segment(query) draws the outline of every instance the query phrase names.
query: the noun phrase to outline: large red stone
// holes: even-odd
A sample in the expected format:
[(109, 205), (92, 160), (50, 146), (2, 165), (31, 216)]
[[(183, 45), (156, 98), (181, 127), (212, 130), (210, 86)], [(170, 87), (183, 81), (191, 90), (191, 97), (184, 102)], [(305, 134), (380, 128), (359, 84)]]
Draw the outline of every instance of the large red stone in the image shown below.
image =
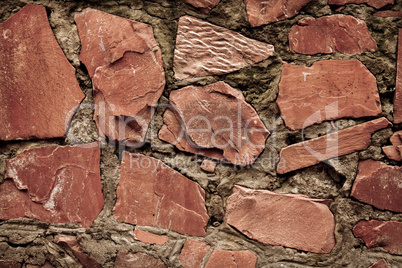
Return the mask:
[(398, 161), (402, 161), (402, 131), (397, 131), (391, 136), (390, 140), (392, 144), (393, 145), (381, 147), (387, 156), (389, 158)]
[(247, 15), (251, 26), (255, 27), (274, 22), (287, 19), (292, 17), (298, 14), (301, 9), (308, 4), (312, 0), (272, 0), (268, 1), (260, 0), (244, 0), (247, 10)]
[(279, 85), (279, 94), (277, 100), (281, 113), (287, 127), (293, 130), (302, 129), (316, 123), (320, 123), (327, 120), (332, 120), (346, 117), (349, 118), (357, 118), (367, 116), (377, 116), (382, 112), (376, 79), (372, 73), (358, 60), (350, 60), (346, 61), (338, 60), (326, 60), (316, 62), (310, 67), (302, 65), (292, 65), (287, 63), (283, 63), (282, 75)]
[(185, 268), (201, 268), (203, 263), (204, 258), (210, 250), (211, 247), (204, 242), (200, 241), (191, 240), (187, 240), (185, 243), (183, 248), (180, 254), (180, 264)]
[(119, 251), (116, 258), (114, 266), (114, 268), (164, 268), (167, 266), (159, 259), (158, 259), (146, 254), (138, 252), (136, 253), (130, 253), (127, 251)]
[(378, 261), (369, 267), (370, 268), (390, 268), (390, 267), (387, 262), (383, 259), (382, 259)]
[(244, 67), (264, 60), (273, 55), (274, 50), (273, 46), (259, 41), (248, 38), (240, 34), (222, 27), (217, 26), (203, 20), (189, 16), (182, 16), (179, 20), (174, 57), (173, 67), (175, 74), (175, 78), (180, 80), (189, 78), (223, 74), (232, 72), (240, 69)]
[(371, 134), (381, 129), (392, 126), (392, 124), (385, 118), (380, 118), (370, 121), (336, 132), (320, 137), (299, 143), (291, 145), (282, 149), (280, 153), (280, 160), (277, 169), (277, 173), (281, 174), (307, 167), (312, 166), (328, 159), (352, 153), (358, 151), (366, 149), (371, 145)]
[(221, 1), (219, 0), (184, 0), (184, 2), (190, 4), (195, 7), (200, 9), (201, 12), (205, 14), (208, 14), (212, 8), (213, 8)]
[(85, 145), (73, 146), (49, 146), (25, 150), (15, 158), (6, 161), (7, 169), (5, 176), (14, 180), (6, 180), (0, 187), (0, 219), (9, 219), (21, 217), (29, 217), (52, 223), (62, 223), (73, 222), (81, 224), (84, 228), (89, 228), (94, 220), (102, 209), (104, 202), (100, 177), (100, 150), (98, 142)]
[(312, 18), (308, 18), (300, 20), (297, 25), (292, 27), (289, 34), (289, 43), (291, 52), (313, 55), (319, 53), (331, 53), (360, 54), (366, 50), (377, 51), (377, 46), (375, 40), (372, 38), (364, 21), (351, 16), (338, 14), (338, 15), (325, 16), (317, 19)]
[(88, 8), (76, 14), (75, 18), (81, 41), (81, 47), (80, 60), (85, 64), (92, 79), (95, 104), (95, 111), (94, 118), (101, 136), (106, 136), (111, 140), (123, 141), (127, 145), (132, 145), (143, 142), (151, 119), (154, 112), (154, 106), (156, 106), (165, 86), (165, 77), (161, 57), (161, 52), (154, 37), (152, 27), (146, 24), (130, 20), (92, 9)]
[(163, 236), (150, 233), (139, 229), (135, 229), (134, 233), (135, 239), (136, 239), (144, 243), (159, 245), (161, 245), (165, 244), (169, 240), (168, 236)]
[(402, 123), (402, 29), (399, 29), (398, 46), (397, 67), (396, 85), (395, 90), (394, 101), (393, 122), (397, 124)]
[(228, 162), (241, 166), (251, 165), (264, 149), (266, 140), (269, 135), (269, 131), (267, 130), (252, 106), (245, 102), (243, 95), (240, 91), (223, 82), (218, 82), (213, 84), (200, 87), (194, 86), (190, 86), (171, 92), (170, 97), (170, 104), (172, 105), (166, 112), (164, 116), (164, 124), (159, 133), (159, 138), (175, 145), (178, 149), (192, 153), (203, 155), (211, 158)]
[(402, 167), (392, 166), (386, 165), (385, 163), (368, 159), (369, 160), (360, 161), (358, 165), (358, 173), (352, 188), (351, 195), (352, 196), (361, 201), (372, 205), (380, 209), (393, 210), (391, 211), (402, 212)]
[(331, 5), (337, 5), (339, 6), (351, 3), (356, 4), (366, 4), (376, 8), (379, 9), (385, 6), (390, 4), (392, 5), (394, 4), (394, 0), (328, 0), (328, 4)]
[(393, 221), (383, 221), (372, 220), (368, 221), (361, 221), (353, 228), (353, 232), (356, 237), (363, 239), (363, 240), (368, 248), (381, 247), (388, 251), (389, 253), (394, 254), (402, 255), (402, 223)]
[(206, 263), (204, 268), (223, 268), (221, 267), (230, 268), (251, 268), (256, 266), (257, 258), (253, 253), (247, 250), (245, 251), (236, 251), (218, 250), (214, 250), (211, 254)]
[(402, 12), (395, 11), (389, 10), (385, 10), (383, 11), (379, 11), (373, 14), (375, 16), (388, 18), (386, 17), (402, 17)]
[(264, 190), (253, 190), (238, 186), (234, 186), (233, 193), (227, 200), (226, 213), (227, 223), (231, 225), (245, 235), (264, 244), (284, 246), (317, 253), (330, 253), (335, 244), (334, 232), (335, 224), (334, 218), (327, 205), (333, 200), (319, 199), (311, 199), (303, 195), (283, 194), (279, 194)]
[(79, 86), (75, 76), (75, 70), (69, 63), (58, 44), (49, 25), (46, 10), (43, 6), (28, 4), (17, 13), (6, 21), (0, 24), (0, 31), (2, 35), (0, 39), (0, 94), (1, 98), (0, 115), (0, 140), (11, 140), (37, 138), (42, 139), (47, 138), (64, 137), (70, 121), (78, 106), (85, 96)]
[(171, 168), (154, 158), (142, 155), (124, 152), (122, 163), (120, 169), (121, 172), (119, 184), (117, 190), (117, 199), (113, 214), (117, 220), (141, 226), (157, 226), (175, 231), (184, 234), (195, 236), (206, 236), (205, 229), (209, 219), (205, 205), (205, 192), (197, 183), (190, 180)]

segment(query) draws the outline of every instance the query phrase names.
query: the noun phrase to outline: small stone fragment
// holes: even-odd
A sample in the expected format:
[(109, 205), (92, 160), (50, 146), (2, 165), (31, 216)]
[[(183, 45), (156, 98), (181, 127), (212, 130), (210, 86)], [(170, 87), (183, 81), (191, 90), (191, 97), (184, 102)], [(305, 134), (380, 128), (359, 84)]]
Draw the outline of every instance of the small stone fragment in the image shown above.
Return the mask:
[(398, 46), (397, 67), (396, 87), (395, 88), (394, 102), (393, 121), (396, 124), (402, 123), (402, 29), (399, 29)]
[(185, 268), (201, 268), (202, 266), (203, 260), (206, 255), (209, 251), (211, 247), (204, 242), (192, 240), (187, 240), (181, 252), (180, 257), (180, 264)]
[(366, 4), (373, 7), (377, 9), (379, 9), (387, 5), (392, 5), (394, 4), (394, 0), (328, 0), (328, 4), (331, 5), (337, 5), (339, 6), (352, 3), (353, 4)]
[(390, 268), (390, 267), (387, 262), (383, 259), (380, 260), (369, 267), (370, 268)]
[(232, 268), (251, 268), (256, 266), (257, 258), (253, 253), (247, 250), (245, 251), (236, 251), (218, 250), (214, 250), (211, 254), (204, 268), (219, 268), (223, 267)]
[(197, 183), (190, 180), (181, 174), (154, 158), (137, 154), (131, 154), (125, 151), (120, 169), (121, 172), (119, 184), (117, 188), (117, 199), (113, 214), (117, 220), (141, 226), (156, 226), (168, 229), (184, 234), (195, 236), (206, 236), (205, 229), (209, 219), (205, 205), (205, 192)]
[(373, 14), (375, 16), (387, 18), (388, 17), (402, 17), (402, 12), (394, 11), (390, 10), (387, 10), (383, 11), (379, 11)]
[(392, 144), (391, 146), (386, 146), (382, 147), (382, 148), (384, 152), (390, 160), (391, 159), (397, 161), (402, 161), (402, 131), (397, 131), (391, 136), (390, 140)]
[(279, 94), (276, 102), (280, 109), (283, 118), (287, 127), (293, 130), (302, 129), (317, 123), (342, 118), (358, 118), (368, 116), (377, 116), (382, 112), (380, 99), (378, 91), (376, 77), (358, 60), (326, 60), (315, 62), (311, 67), (294, 65), (289, 64), (284, 62), (282, 72), (281, 80), (279, 84)]
[(215, 161), (207, 159), (204, 159), (202, 163), (200, 167), (201, 167), (201, 169), (205, 171), (210, 173), (214, 173), (215, 171), (215, 170), (217, 163)]
[(301, 9), (308, 4), (312, 0), (299, 0), (295, 1), (281, 0), (272, 0), (268, 1), (258, 0), (244, 0), (244, 4), (246, 5), (249, 22), (252, 27), (255, 27), (274, 22), (287, 19), (293, 17), (298, 14)]
[(179, 20), (173, 66), (175, 78), (179, 80), (202, 76), (226, 74), (240, 69), (248, 65), (260, 62), (273, 55), (274, 50), (273, 46), (259, 41), (248, 38), (236, 32), (212, 24), (203, 20), (189, 16), (182, 16)]
[(144, 243), (159, 245), (161, 245), (165, 244), (169, 240), (168, 236), (165, 236), (153, 234), (139, 229), (135, 229), (134, 234), (136, 239)]
[(159, 259), (158, 259), (146, 254), (138, 252), (136, 253), (130, 253), (127, 251), (119, 251), (116, 258), (114, 266), (114, 268), (137, 268), (135, 267), (142, 268), (164, 268), (167, 266)]
[(201, 12), (205, 14), (208, 14), (212, 8), (213, 8), (221, 1), (219, 0), (184, 0), (184, 2), (190, 4), (195, 7), (200, 9)]
[(366, 50), (377, 51), (377, 46), (375, 41), (372, 37), (364, 21), (351, 16), (338, 14), (338, 15), (325, 16), (316, 19), (314, 18), (308, 18), (300, 20), (297, 25), (292, 27), (289, 34), (289, 43), (291, 52), (311, 55), (321, 53), (333, 54), (337, 52), (347, 54), (360, 54)]
[(154, 37), (152, 26), (130, 20), (89, 8), (74, 15), (82, 44), (80, 59), (85, 65), (92, 79), (95, 105), (95, 111), (94, 118), (101, 136), (106, 136), (111, 140), (118, 140), (129, 146), (136, 146), (143, 143), (148, 127), (156, 106), (165, 86), (165, 77), (161, 57), (161, 52)]
[(334, 235), (335, 223), (334, 218), (327, 205), (333, 200), (321, 199), (311, 199), (303, 195), (283, 194), (279, 194), (265, 190), (254, 190), (235, 185), (233, 193), (227, 200), (226, 213), (227, 223), (235, 228), (248, 237), (264, 244), (284, 246), (317, 253), (329, 253), (335, 245), (335, 239)]
[(18, 262), (13, 260), (0, 260), (0, 268), (20, 268), (21, 266), (22, 265)]
[(70, 250), (82, 265), (84, 267), (93, 268), (91, 267), (96, 268), (101, 267), (99, 263), (95, 260), (83, 252), (75, 236), (63, 235), (56, 235), (55, 238), (55, 243), (59, 244), (64, 247)]
[(358, 173), (352, 188), (351, 195), (362, 202), (370, 204), (380, 209), (384, 210), (384, 209), (402, 213), (402, 167), (385, 165), (385, 163), (368, 159), (369, 160), (360, 161), (358, 167)]
[(240, 91), (223, 82), (218, 82), (213, 84), (201, 87), (193, 86), (188, 86), (170, 93), (170, 106), (164, 114), (164, 124), (159, 133), (159, 138), (173, 144), (180, 150), (202, 155), (210, 158), (243, 166), (252, 164), (265, 148), (265, 142), (270, 132), (267, 130), (252, 106), (245, 102), (243, 95)]
[(15, 140), (36, 138), (40, 139), (64, 137), (70, 122), (78, 106), (85, 96), (79, 86), (75, 76), (75, 69), (70, 64), (56, 40), (49, 24), (45, 7), (33, 4), (28, 4), (18, 12), (0, 25), (1, 36), (0, 41), (0, 96), (1, 101), (0, 110), (0, 140)]
[(381, 247), (388, 251), (391, 255), (392, 254), (402, 255), (402, 223), (393, 221), (383, 221), (372, 220), (368, 221), (360, 221), (353, 229), (353, 234), (358, 238), (363, 239), (365, 243), (368, 248)]
[(25, 150), (15, 158), (6, 160), (7, 168), (5, 176), (14, 180), (6, 180), (0, 187), (0, 219), (4, 220), (21, 217), (29, 217), (52, 223), (62, 223), (75, 222), (88, 229), (103, 207), (104, 202), (100, 177), (100, 152), (99, 143), (95, 142), (90, 144), (73, 146), (48, 146)]
[(282, 149), (280, 153), (280, 160), (277, 169), (277, 174), (282, 174), (314, 165), (331, 158), (340, 156), (366, 149), (371, 145), (371, 134), (378, 130), (392, 126), (392, 125), (387, 119), (383, 117), (336, 132), (317, 138), (291, 145)]

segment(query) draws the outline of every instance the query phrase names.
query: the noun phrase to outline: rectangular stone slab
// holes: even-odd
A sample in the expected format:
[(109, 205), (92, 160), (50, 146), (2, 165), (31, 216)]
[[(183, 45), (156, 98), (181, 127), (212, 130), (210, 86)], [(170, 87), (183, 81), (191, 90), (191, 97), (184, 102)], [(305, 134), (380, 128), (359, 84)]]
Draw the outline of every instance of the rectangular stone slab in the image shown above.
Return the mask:
[(394, 118), (393, 122), (398, 124), (402, 122), (402, 29), (399, 29), (398, 48), (397, 68), (397, 72), (396, 85), (394, 99), (394, 115), (393, 113)]

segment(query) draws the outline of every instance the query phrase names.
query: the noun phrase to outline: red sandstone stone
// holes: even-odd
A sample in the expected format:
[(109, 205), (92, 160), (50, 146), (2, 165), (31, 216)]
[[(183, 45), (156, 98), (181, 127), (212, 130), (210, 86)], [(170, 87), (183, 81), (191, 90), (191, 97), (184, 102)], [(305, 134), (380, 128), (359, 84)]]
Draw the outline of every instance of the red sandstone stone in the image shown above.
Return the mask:
[(393, 210), (391, 211), (402, 212), (402, 167), (390, 166), (382, 162), (369, 159), (369, 160), (360, 161), (358, 165), (358, 173), (352, 188), (351, 195), (361, 201), (372, 205), (380, 209)]
[(175, 78), (180, 80), (189, 78), (223, 74), (232, 72), (240, 69), (244, 67), (264, 60), (273, 55), (274, 50), (273, 46), (259, 41), (248, 38), (240, 34), (222, 27), (216, 26), (206, 21), (196, 18), (188, 16), (182, 16), (179, 21), (174, 58), (173, 67), (175, 74)]
[(55, 238), (55, 242), (60, 245), (69, 249), (82, 265), (85, 268), (94, 268), (101, 267), (99, 263), (95, 260), (83, 252), (82, 251), (80, 246), (78, 242), (74, 236), (64, 235), (56, 235)]
[(190, 180), (171, 168), (154, 158), (146, 156), (124, 152), (122, 163), (120, 169), (121, 172), (119, 184), (117, 190), (117, 200), (113, 214), (117, 220), (141, 226), (157, 226), (175, 231), (184, 234), (195, 236), (206, 236), (205, 229), (209, 219), (205, 205), (205, 192), (197, 183)]
[(246, 4), (248, 18), (251, 26), (255, 27), (274, 22), (287, 19), (292, 17), (298, 14), (301, 9), (308, 4), (312, 0), (290, 0), (292, 1), (284, 0), (273, 0), (269, 1), (257, 0), (244, 0), (245, 6)]
[(136, 239), (142, 242), (150, 244), (162, 245), (168, 242), (169, 238), (166, 236), (158, 235), (143, 231), (139, 229), (135, 229), (134, 233), (135, 239)]
[(185, 268), (195, 268), (202, 267), (203, 261), (204, 258), (209, 251), (211, 247), (204, 242), (191, 240), (187, 240), (181, 252), (180, 257), (180, 264)]
[(344, 60), (326, 60), (315, 62), (311, 67), (294, 65), (283, 63), (282, 75), (279, 85), (279, 94), (277, 100), (281, 113), (287, 127), (293, 130), (300, 129), (328, 120), (332, 120), (346, 117), (351, 118), (357, 118), (367, 116), (377, 116), (382, 112), (376, 79), (370, 72), (360, 61), (356, 60), (342, 61)]
[(228, 268), (250, 268), (256, 266), (257, 258), (252, 252), (248, 251), (234, 251), (218, 250), (214, 250), (211, 254), (204, 268), (219, 268), (223, 267)]
[(166, 112), (164, 116), (164, 124), (159, 134), (159, 138), (175, 145), (178, 149), (192, 153), (203, 155), (207, 157), (232, 163), (241, 166), (251, 165), (264, 149), (266, 140), (269, 135), (269, 131), (265, 127), (252, 106), (245, 102), (243, 95), (240, 91), (223, 82), (219, 82), (202, 87), (190, 86), (171, 92), (170, 97), (170, 103), (172, 106)]
[(208, 14), (212, 8), (213, 8), (221, 1), (219, 0), (184, 0), (184, 2), (190, 4), (195, 7), (200, 9), (201, 12), (205, 14)]
[(391, 136), (390, 140), (392, 144), (391, 146), (386, 146), (382, 147), (383, 150), (385, 154), (386, 154), (388, 158), (398, 161), (402, 161), (402, 131), (397, 131)]
[(277, 173), (282, 174), (314, 165), (331, 158), (340, 156), (366, 149), (371, 145), (371, 134), (381, 129), (392, 126), (392, 124), (385, 118), (380, 118), (336, 132), (317, 138), (291, 145), (281, 150), (280, 155), (280, 161), (277, 167)]
[(0, 92), (2, 105), (0, 107), (0, 140), (11, 140), (37, 138), (42, 139), (47, 138), (64, 137), (70, 121), (81, 101), (85, 97), (80, 88), (75, 76), (75, 70), (69, 63), (58, 44), (49, 25), (46, 11), (43, 6), (28, 4), (17, 13), (6, 21), (0, 24), (0, 31), (2, 35), (0, 39)]
[(210, 173), (214, 173), (215, 171), (215, 170), (217, 163), (215, 161), (207, 159), (204, 159), (202, 163), (200, 167), (201, 167), (201, 169), (205, 171)]
[(397, 70), (396, 85), (395, 89), (394, 102), (393, 122), (398, 124), (402, 122), (402, 29), (399, 29), (398, 46)]
[(116, 258), (114, 267), (117, 268), (164, 268), (167, 266), (159, 259), (158, 259), (146, 254), (138, 252), (139, 253), (130, 253), (127, 251), (119, 251)]
[(383, 259), (382, 259), (378, 261), (369, 267), (370, 268), (390, 268), (390, 267), (387, 262)]
[(134, 145), (144, 141), (148, 126), (154, 112), (154, 106), (156, 106), (165, 86), (165, 79), (160, 50), (153, 35), (152, 27), (146, 24), (133, 21), (96, 10), (88, 8), (82, 12), (76, 14), (75, 19), (82, 44), (80, 59), (86, 66), (93, 81), (93, 86), (95, 105), (95, 111), (94, 118), (101, 136), (106, 136), (111, 140), (123, 141), (127, 145)]
[(27, 263), (26, 268), (54, 268), (54, 267), (51, 263), (50, 264), (47, 260), (44, 265), (41, 266), (28, 264)]
[(6, 180), (0, 187), (0, 219), (9, 219), (21, 217), (29, 217), (52, 223), (62, 223), (73, 222), (81, 224), (84, 228), (89, 228), (94, 220), (102, 209), (104, 202), (100, 177), (100, 150), (98, 142), (85, 145), (73, 146), (52, 146), (42, 147), (26, 150), (16, 157), (6, 161), (7, 169), (5, 176), (14, 180)]
[(373, 14), (374, 16), (383, 17), (402, 17), (402, 12), (394, 11), (390, 10), (386, 10), (384, 11), (379, 11)]
[(264, 244), (284, 246), (317, 253), (329, 253), (335, 245), (334, 231), (335, 225), (334, 218), (327, 205), (333, 200), (319, 199), (311, 199), (303, 195), (283, 194), (279, 194), (264, 190), (253, 190), (238, 186), (234, 186), (233, 193), (227, 200), (226, 215), (227, 223), (231, 225), (245, 235)]
[(291, 52), (311, 55), (319, 53), (331, 53), (360, 54), (367, 50), (377, 51), (377, 46), (375, 41), (371, 36), (369, 31), (364, 21), (348, 15), (339, 15), (324, 16), (317, 19), (312, 18), (308, 18), (300, 20), (297, 25), (292, 27), (289, 34), (289, 43)]
[(20, 268), (21, 266), (22, 265), (18, 262), (13, 260), (0, 260), (0, 268)]
[(376, 8), (379, 9), (385, 6), (390, 4), (392, 5), (394, 4), (394, 0), (328, 0), (328, 4), (331, 5), (343, 5), (351, 3), (356, 4), (366, 4)]
[(402, 255), (402, 223), (393, 221), (381, 221), (372, 220), (368, 221), (361, 221), (353, 228), (353, 232), (356, 237), (363, 239), (365, 243), (368, 248), (381, 247), (388, 251), (389, 253), (393, 254)]

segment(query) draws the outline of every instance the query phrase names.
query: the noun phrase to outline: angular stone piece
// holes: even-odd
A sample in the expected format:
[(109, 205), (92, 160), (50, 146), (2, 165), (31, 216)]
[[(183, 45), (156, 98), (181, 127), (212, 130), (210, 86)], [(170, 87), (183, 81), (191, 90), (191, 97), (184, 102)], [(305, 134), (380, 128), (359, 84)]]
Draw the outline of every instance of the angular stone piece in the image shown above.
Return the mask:
[(215, 170), (217, 163), (215, 161), (207, 159), (204, 159), (202, 163), (200, 167), (201, 167), (201, 169), (205, 171), (210, 173), (214, 173), (215, 171)]
[(328, 0), (328, 4), (331, 5), (337, 5), (339, 6), (352, 3), (355, 4), (366, 4), (376, 8), (377, 9), (379, 9), (387, 5), (392, 5), (394, 4), (394, 0)]
[(215, 268), (222, 267), (235, 268), (239, 267), (250, 268), (256, 266), (257, 258), (253, 253), (247, 250), (245, 251), (236, 251), (218, 250), (214, 250), (211, 254), (204, 268)]
[(280, 109), (283, 118), (287, 127), (293, 130), (301, 129), (324, 121), (342, 118), (357, 118), (367, 116), (376, 116), (382, 113), (381, 104), (378, 91), (376, 77), (358, 60), (326, 60), (315, 62), (311, 67), (294, 65), (289, 64), (284, 62), (282, 72), (281, 80), (279, 84), (279, 94), (276, 102)]
[(371, 145), (371, 134), (378, 130), (392, 126), (392, 125), (385, 117), (373, 120), (336, 132), (320, 137), (306, 141), (291, 145), (282, 149), (280, 153), (280, 160), (277, 169), (277, 174), (282, 174), (314, 165), (331, 158), (340, 156), (366, 149)]
[(144, 243), (159, 245), (161, 245), (165, 244), (169, 240), (168, 236), (158, 235), (143, 231), (139, 229), (135, 229), (134, 234), (136, 239)]
[(175, 78), (179, 80), (196, 77), (225, 74), (238, 70), (248, 65), (260, 62), (273, 55), (274, 47), (269, 44), (248, 38), (236, 32), (212, 24), (203, 20), (189, 16), (182, 16), (179, 21), (174, 58), (173, 67), (175, 74)]
[(378, 261), (369, 267), (370, 268), (390, 268), (390, 267), (387, 262), (383, 259), (382, 259)]
[(380, 209), (384, 210), (384, 209), (398, 212), (402, 212), (402, 167), (392, 166), (386, 165), (385, 163), (368, 159), (369, 160), (360, 161), (358, 165), (358, 173), (352, 188), (351, 195), (362, 202), (370, 204)]
[(180, 257), (180, 264), (185, 268), (195, 268), (202, 267), (203, 260), (206, 255), (209, 251), (211, 247), (204, 242), (192, 240), (187, 240), (181, 252)]
[(402, 161), (402, 131), (397, 131), (391, 136), (390, 140), (392, 144), (391, 146), (386, 146), (382, 147), (383, 150), (389, 159), (392, 159), (396, 161)]
[(298, 14), (301, 9), (308, 4), (312, 0), (290, 0), (292, 1), (284, 0), (272, 0), (268, 1), (258, 0), (244, 0), (247, 10), (247, 14), (249, 22), (252, 27), (255, 27), (274, 22), (287, 19), (293, 17)]
[(386, 17), (402, 17), (402, 12), (395, 11), (389, 10), (385, 10), (383, 11), (379, 11), (373, 14), (375, 16), (388, 18)]
[(358, 238), (363, 239), (365, 243), (368, 248), (381, 247), (388, 251), (389, 253), (393, 254), (402, 255), (402, 223), (393, 221), (383, 221), (372, 220), (368, 221), (360, 221), (353, 229), (353, 234)]
[(218, 82), (213, 84), (201, 87), (195, 86), (188, 86), (170, 93), (170, 97), (169, 101), (172, 106), (168, 108), (164, 115), (164, 124), (159, 133), (159, 138), (175, 145), (178, 149), (241, 166), (251, 165), (265, 148), (265, 142), (270, 132), (267, 130), (252, 106), (247, 103), (240, 91), (223, 82)]
[(184, 0), (184, 2), (190, 4), (195, 7), (200, 9), (201, 12), (205, 14), (208, 14), (212, 8), (213, 8), (221, 1), (219, 0)]
[(117, 220), (141, 226), (156, 226), (168, 229), (184, 234), (195, 236), (206, 236), (205, 229), (209, 219), (205, 205), (205, 192), (197, 183), (190, 180), (176, 171), (154, 158), (142, 155), (124, 152), (122, 163), (120, 169), (121, 172), (119, 184), (117, 188), (117, 199), (113, 214)]
[(52, 223), (62, 223), (75, 222), (88, 229), (103, 207), (104, 201), (100, 176), (100, 152), (99, 143), (95, 142), (90, 144), (74, 146), (49, 146), (25, 150), (15, 158), (6, 160), (7, 168), (5, 176), (14, 180), (6, 180), (0, 187), (0, 219), (9, 219), (21, 217), (29, 217)]
[(45, 7), (33, 4), (28, 4), (18, 12), (0, 25), (1, 36), (0, 41), (0, 98), (1, 102), (0, 109), (0, 140), (9, 140), (37, 138), (39, 139), (64, 137), (70, 122), (78, 106), (85, 96), (79, 86), (75, 76), (75, 69), (71, 66), (57, 42), (49, 24)]
[(375, 41), (372, 37), (364, 21), (351, 16), (338, 14), (338, 15), (325, 16), (317, 19), (312, 18), (308, 18), (300, 20), (297, 25), (292, 27), (289, 34), (289, 43), (291, 52), (311, 55), (321, 53), (331, 53), (360, 54), (366, 50), (377, 51), (377, 46)]
[(101, 267), (99, 263), (95, 260), (83, 252), (75, 236), (63, 235), (56, 235), (54, 241), (58, 244), (70, 250), (82, 265), (84, 267), (90, 267), (99, 268)]
[(393, 121), (396, 124), (402, 123), (402, 29), (399, 29), (398, 46), (397, 67), (396, 87), (395, 88), (394, 102)]
[(148, 268), (164, 268), (167, 266), (159, 259), (158, 259), (146, 254), (138, 252), (136, 253), (130, 253), (127, 251), (119, 251), (116, 258), (114, 268), (131, 268), (135, 267)]
[(75, 15), (75, 19), (78, 29), (82, 45), (80, 60), (85, 64), (92, 79), (95, 105), (95, 111), (94, 118), (101, 136), (106, 136), (111, 140), (118, 140), (127, 145), (135, 145), (144, 141), (148, 126), (154, 112), (154, 106), (156, 106), (165, 86), (165, 77), (161, 57), (161, 52), (154, 37), (152, 27), (146, 24), (133, 21), (96, 10), (89, 8)]
[(311, 199), (304, 195), (284, 194), (279, 194), (265, 190), (254, 190), (235, 185), (233, 193), (227, 200), (226, 213), (227, 223), (235, 228), (245, 235), (264, 244), (284, 246), (317, 253), (329, 253), (335, 245), (334, 231), (335, 225), (334, 218), (327, 205), (333, 200), (321, 199)]
[(21, 266), (22, 265), (18, 262), (13, 260), (0, 260), (0, 268), (20, 268)]

